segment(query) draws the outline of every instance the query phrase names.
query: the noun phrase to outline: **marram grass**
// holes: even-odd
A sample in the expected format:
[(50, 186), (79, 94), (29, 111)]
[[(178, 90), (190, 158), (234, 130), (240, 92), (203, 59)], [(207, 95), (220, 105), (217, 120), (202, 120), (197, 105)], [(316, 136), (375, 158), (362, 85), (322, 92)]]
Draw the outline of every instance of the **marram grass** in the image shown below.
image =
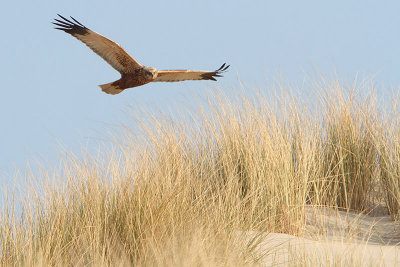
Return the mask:
[(325, 206), (349, 210), (368, 211), (375, 200), (384, 199), (393, 218), (398, 219), (400, 191), (399, 123), (397, 105), (382, 110), (370, 88), (347, 87), (337, 81), (320, 84), (314, 88), (315, 95), (312, 102), (295, 96), (282, 89), (276, 97), (268, 97), (261, 93), (249, 95), (237, 92), (238, 97), (228, 97), (220, 93), (213, 93), (193, 111), (171, 118), (164, 114), (148, 115), (134, 129), (122, 128), (117, 142), (100, 156), (87, 156), (84, 160), (71, 156), (63, 160), (63, 167), (58, 172), (37, 177), (41, 189), (30, 188), (29, 197), (15, 200), (23, 207), (20, 213), (9, 203), (3, 209), (0, 226), (0, 264), (7, 266), (251, 266), (261, 262), (253, 253), (262, 238), (244, 242), (242, 237), (247, 231), (274, 232), (302, 235), (306, 205)]

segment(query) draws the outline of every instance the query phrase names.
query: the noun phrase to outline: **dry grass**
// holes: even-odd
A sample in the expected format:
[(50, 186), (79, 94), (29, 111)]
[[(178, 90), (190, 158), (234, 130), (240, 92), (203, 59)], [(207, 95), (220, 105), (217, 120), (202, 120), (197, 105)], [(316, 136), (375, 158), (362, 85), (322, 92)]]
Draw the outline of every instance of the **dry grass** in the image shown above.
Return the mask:
[(374, 95), (361, 93), (370, 90), (367, 83), (361, 84), (361, 89), (353, 85), (347, 87), (336, 81), (315, 85), (315, 92), (319, 92), (311, 104), (305, 99), (295, 97), (281, 88), (273, 99), (259, 93), (252, 97), (239, 93), (237, 98), (217, 93), (211, 94), (209, 100), (199, 105), (195, 111), (186, 111), (184, 115), (169, 116), (148, 114), (134, 129), (122, 128), (114, 148), (106, 151), (100, 156), (87, 156), (83, 161), (71, 155), (63, 163), (63, 168), (53, 174), (44, 174), (34, 180), (40, 184), (18, 203), (22, 205), (21, 212), (10, 204), (4, 208), (0, 226), (0, 264), (16, 266), (155, 266), (250, 266), (258, 263), (253, 252), (263, 238), (245, 239), (239, 234), (247, 231), (272, 232), (302, 235), (306, 205), (327, 206), (351, 210), (365, 211), (371, 208), (371, 203), (383, 195), (393, 218), (398, 218), (400, 193), (400, 150), (397, 109), (394, 105), (384, 117)]

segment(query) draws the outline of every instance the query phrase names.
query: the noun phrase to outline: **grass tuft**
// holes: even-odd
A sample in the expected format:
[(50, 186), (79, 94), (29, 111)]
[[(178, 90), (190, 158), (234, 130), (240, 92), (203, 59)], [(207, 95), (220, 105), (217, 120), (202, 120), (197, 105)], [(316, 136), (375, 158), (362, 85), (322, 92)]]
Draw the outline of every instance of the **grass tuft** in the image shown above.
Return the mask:
[(389, 112), (384, 117), (375, 96), (371, 94), (363, 95), (362, 90), (353, 85), (348, 87), (336, 82), (318, 84), (313, 101), (295, 96), (282, 89), (273, 99), (260, 92), (251, 96), (237, 92), (237, 97), (229, 97), (219, 92), (213, 93), (194, 110), (173, 116), (149, 113), (135, 128), (121, 128), (115, 146), (98, 156), (88, 156), (82, 160), (72, 155), (63, 161), (63, 168), (54, 173), (35, 178), (39, 189), (30, 188), (29, 198), (22, 196), (17, 209), (11, 204), (5, 206), (0, 219), (0, 264), (23, 266), (193, 266), (251, 266), (263, 260), (253, 254), (263, 239), (261, 234), (250, 240), (245, 235), (250, 231), (265, 233), (274, 232), (300, 236), (304, 228), (306, 206), (326, 206), (344, 210), (369, 211), (380, 198), (385, 199), (390, 214), (397, 220), (400, 210), (400, 152), (398, 118)]

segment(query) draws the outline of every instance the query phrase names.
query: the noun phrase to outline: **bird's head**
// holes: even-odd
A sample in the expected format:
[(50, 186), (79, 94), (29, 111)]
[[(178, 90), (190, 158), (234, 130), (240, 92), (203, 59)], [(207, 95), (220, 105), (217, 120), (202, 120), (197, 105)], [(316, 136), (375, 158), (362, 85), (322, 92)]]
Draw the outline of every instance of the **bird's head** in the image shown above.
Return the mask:
[(143, 70), (144, 74), (146, 77), (146, 78), (150, 79), (154, 79), (156, 78), (158, 73), (157, 69), (150, 67), (144, 67)]

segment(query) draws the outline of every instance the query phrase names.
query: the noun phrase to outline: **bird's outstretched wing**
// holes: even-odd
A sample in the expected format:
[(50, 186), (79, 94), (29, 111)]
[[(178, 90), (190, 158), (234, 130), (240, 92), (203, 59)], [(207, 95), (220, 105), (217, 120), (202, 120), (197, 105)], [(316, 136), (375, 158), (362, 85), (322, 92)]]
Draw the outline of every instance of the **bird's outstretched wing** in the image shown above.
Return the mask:
[(58, 29), (70, 34), (84, 43), (92, 50), (101, 57), (115, 69), (121, 73), (128, 73), (135, 69), (143, 67), (134, 59), (117, 43), (87, 28), (72, 17), (70, 20), (58, 14), (58, 16), (63, 20), (57, 19), (54, 20), (57, 21), (52, 23), (59, 27), (54, 28)]
[(225, 62), (220, 68), (214, 71), (206, 71), (184, 70), (159, 70), (158, 73), (157, 77), (152, 81), (155, 82), (175, 82), (187, 80), (211, 80), (216, 81), (215, 77), (222, 77), (222, 73), (226, 71), (229, 67), (230, 65), (226, 66)]

